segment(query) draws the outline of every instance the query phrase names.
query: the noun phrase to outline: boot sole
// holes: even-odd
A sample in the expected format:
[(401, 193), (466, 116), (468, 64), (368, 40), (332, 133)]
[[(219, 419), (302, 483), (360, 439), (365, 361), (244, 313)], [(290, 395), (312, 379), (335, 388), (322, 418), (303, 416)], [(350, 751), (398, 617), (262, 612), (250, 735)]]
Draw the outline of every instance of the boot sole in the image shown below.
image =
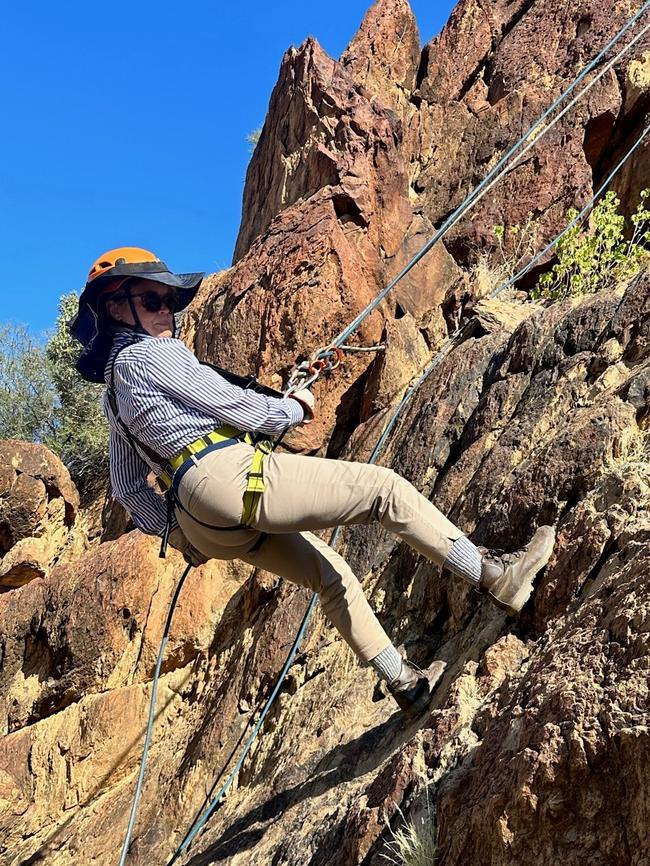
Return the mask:
[(529, 599), (533, 591), (533, 586), (534, 580), (538, 573), (548, 562), (553, 551), (556, 539), (555, 532), (552, 532), (537, 558), (532, 564), (523, 582), (521, 587), (512, 600), (510, 604), (501, 601), (491, 596), (490, 597), (493, 603), (513, 616), (518, 615)]

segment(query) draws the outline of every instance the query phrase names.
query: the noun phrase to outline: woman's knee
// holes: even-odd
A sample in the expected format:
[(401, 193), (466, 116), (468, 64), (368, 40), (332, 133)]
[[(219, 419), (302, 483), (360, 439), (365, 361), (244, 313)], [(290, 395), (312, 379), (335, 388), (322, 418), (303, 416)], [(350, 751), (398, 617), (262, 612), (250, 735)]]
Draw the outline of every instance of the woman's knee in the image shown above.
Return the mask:
[(347, 562), (329, 546), (314, 548), (313, 567), (312, 573), (316, 579), (313, 588), (323, 599), (335, 599), (349, 592), (351, 587), (357, 583), (357, 579)]
[(410, 485), (405, 479), (392, 469), (388, 467), (376, 467), (382, 471), (377, 476), (378, 483), (375, 489), (375, 501), (373, 511), (373, 517), (381, 522), (382, 518), (396, 499), (403, 495)]

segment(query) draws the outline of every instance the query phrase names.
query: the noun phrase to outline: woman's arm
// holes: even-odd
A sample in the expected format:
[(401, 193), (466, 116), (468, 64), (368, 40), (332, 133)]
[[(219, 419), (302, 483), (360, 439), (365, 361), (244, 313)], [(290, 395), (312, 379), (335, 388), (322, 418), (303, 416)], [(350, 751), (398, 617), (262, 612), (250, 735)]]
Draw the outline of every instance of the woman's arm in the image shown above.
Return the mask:
[[(161, 536), (167, 523), (167, 505), (165, 499), (154, 490), (149, 484), (148, 478), (151, 471), (149, 467), (125, 439), (115, 429), (111, 428), (109, 449), (110, 459), (110, 477), (113, 494), (126, 508), (137, 528), (148, 534)], [(175, 519), (172, 526), (177, 526)]]
[(158, 338), (140, 342), (133, 354), (138, 356), (132, 368), (134, 377), (145, 377), (163, 393), (189, 407), (194, 408), (214, 417), (222, 423), (228, 423), (242, 430), (277, 435), (288, 427), (303, 422), (305, 413), (303, 408), (297, 400), (270, 397), (251, 390), (241, 388), (229, 382), (212, 368), (200, 364), (194, 355), (180, 340), (169, 338)]

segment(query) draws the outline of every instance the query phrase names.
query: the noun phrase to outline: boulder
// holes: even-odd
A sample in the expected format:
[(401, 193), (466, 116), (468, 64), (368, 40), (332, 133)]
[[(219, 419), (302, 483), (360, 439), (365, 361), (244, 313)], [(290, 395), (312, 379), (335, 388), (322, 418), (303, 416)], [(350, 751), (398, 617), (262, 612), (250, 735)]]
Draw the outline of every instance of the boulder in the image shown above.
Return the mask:
[(56, 456), (42, 445), (12, 440), (0, 441), (0, 591), (10, 589), (47, 574), (65, 546), (79, 506), (79, 496), (67, 470)]

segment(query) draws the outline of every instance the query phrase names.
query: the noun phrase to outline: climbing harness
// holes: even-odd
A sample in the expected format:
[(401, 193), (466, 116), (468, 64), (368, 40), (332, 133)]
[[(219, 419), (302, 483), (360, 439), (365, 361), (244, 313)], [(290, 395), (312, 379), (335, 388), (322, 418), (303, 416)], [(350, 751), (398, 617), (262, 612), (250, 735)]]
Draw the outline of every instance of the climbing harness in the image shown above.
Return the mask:
[[(217, 430), (207, 434), (184, 447), (180, 453), (168, 461), (158, 479), (159, 485), (173, 505), (186, 513), (196, 522), (206, 527), (226, 531), (247, 528), (253, 520), (262, 494), (265, 488), (263, 466), (265, 458), (274, 450), (275, 443), (267, 439), (263, 439), (256, 442), (250, 433), (238, 430), (225, 424)], [(203, 457), (212, 452), (240, 442), (244, 442), (254, 447), (250, 470), (246, 473), (247, 483), (243, 497), (241, 522), (237, 525), (224, 527), (207, 524), (197, 519), (182, 504), (178, 496), (178, 487), (183, 476), (190, 469)]]
[[(248, 432), (238, 430), (225, 424), (217, 430), (199, 438), (183, 448), (180, 453), (168, 461), (158, 479), (158, 483), (168, 499), (168, 517), (166, 531), (168, 537), (174, 505), (186, 513), (196, 522), (208, 527), (225, 531), (247, 528), (253, 520), (262, 494), (265, 488), (263, 466), (264, 460), (274, 449), (274, 444), (271, 440), (265, 439), (255, 442), (253, 436)], [(178, 495), (178, 487), (183, 476), (190, 469), (202, 458), (215, 451), (240, 442), (255, 446), (251, 466), (246, 477), (247, 483), (243, 497), (242, 517), (238, 525), (224, 527), (213, 527), (197, 519), (182, 504)]]
[[(177, 455), (167, 460), (133, 434), (121, 418), (114, 384), (115, 366), (119, 352), (140, 338), (134, 334), (130, 342), (126, 342), (113, 354), (107, 387), (107, 400), (116, 422), (134, 451), (140, 451), (163, 470), (157, 476), (157, 482), (167, 501), (166, 523), (161, 540), (160, 558), (165, 558), (175, 507), (189, 515), (193, 521), (207, 528), (223, 531), (241, 530), (248, 527), (255, 516), (259, 502), (265, 488), (263, 467), (265, 458), (280, 444), (281, 436), (274, 442), (228, 425), (223, 425), (216, 430), (198, 438), (184, 447)], [(254, 447), (250, 470), (247, 474), (247, 483), (243, 497), (241, 523), (231, 526), (216, 526), (200, 520), (184, 507), (178, 496), (178, 487), (184, 474), (201, 459), (214, 451), (243, 441)], [(218, 372), (231, 383), (275, 397), (284, 397), (281, 393), (261, 384), (254, 376), (243, 377), (210, 364), (205, 364)], [(257, 547), (264, 539), (266, 534), (261, 532)]]
[[(243, 497), (242, 519), (238, 525), (226, 527), (211, 527), (216, 529), (229, 530), (246, 528), (254, 518), (260, 498), (265, 489), (263, 467), (264, 459), (273, 451), (274, 443), (267, 439), (255, 442), (251, 434), (226, 425), (217, 430), (207, 434), (184, 447), (180, 453), (168, 461), (158, 479), (159, 485), (170, 501), (195, 520), (194, 516), (182, 505), (178, 496), (178, 487), (183, 476), (199, 460), (216, 450), (241, 442), (254, 446), (251, 468), (247, 474), (247, 484)], [(195, 521), (208, 526), (201, 521)]]
[(272, 452), (274, 448), (274, 443), (268, 440), (263, 440), (257, 444), (250, 469), (247, 475), (247, 486), (243, 498), (242, 524), (248, 526), (254, 518), (261, 496), (265, 489), (263, 471), (263, 462), (266, 456)]
[[(405, 267), (328, 347), (315, 353), (311, 358), (294, 369), (284, 395), (312, 384), (323, 372), (329, 372), (341, 363), (340, 352), (349, 336), (378, 305), (389, 292), (455, 223), (487, 193), (506, 171), (504, 167), (521, 146), (530, 139), (530, 143), (507, 170), (511, 170), (532, 147), (650, 28), (649, 24), (617, 54), (571, 102), (565, 109), (536, 135), (537, 129), (600, 61), (609, 49), (619, 41), (650, 7), (650, 0), (646, 1), (640, 10), (587, 66), (575, 80), (497, 165)], [(204, 810), (193, 822), (183, 840), (165, 866), (171, 866), (184, 854), (207, 822), (233, 783), (275, 700), (308, 626), (318, 596), (313, 594), (298, 632), (283, 667), (239, 758), (221, 789)], [(476, 319), (470, 319), (452, 333), (415, 382), (411, 385), (394, 411), (371, 454), (368, 463), (376, 462), (389, 436), (416, 392), (447, 355), (469, 335), (477, 325)], [(650, 132), (650, 124), (576, 218), (514, 277), (490, 293), (488, 297), (495, 297), (531, 270), (535, 263), (545, 256), (573, 226), (588, 213), (605, 188)], [(119, 865), (125, 864), (141, 791), (151, 734), (148, 726), (130, 819)], [(188, 566), (174, 592), (153, 685), (149, 717), (152, 724), (155, 710), (155, 695), (167, 632), (182, 583), (189, 570)], [(338, 539), (341, 527), (336, 527), (329, 542), (332, 547)]]
[(164, 467), (157, 480), (162, 492), (166, 493), (172, 489), (176, 492), (182, 478), (186, 472), (200, 459), (213, 451), (237, 442), (253, 443), (252, 434), (237, 429), (229, 425), (224, 425), (216, 430), (198, 438), (184, 447), (180, 452), (165, 463)]

